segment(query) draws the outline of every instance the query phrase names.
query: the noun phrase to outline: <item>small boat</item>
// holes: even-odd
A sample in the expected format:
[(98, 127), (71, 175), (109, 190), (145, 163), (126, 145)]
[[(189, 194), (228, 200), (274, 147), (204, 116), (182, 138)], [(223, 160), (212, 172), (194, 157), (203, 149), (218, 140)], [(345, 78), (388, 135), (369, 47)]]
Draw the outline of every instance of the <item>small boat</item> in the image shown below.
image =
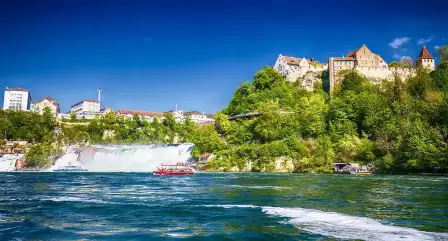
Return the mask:
[(67, 166), (59, 167), (53, 170), (55, 172), (87, 172), (88, 170), (84, 168), (80, 167), (82, 166), (69, 165), (65, 165)]
[(162, 164), (154, 171), (153, 172), (154, 175), (190, 175), (195, 174), (195, 170), (191, 167), (184, 163), (179, 163), (175, 164)]

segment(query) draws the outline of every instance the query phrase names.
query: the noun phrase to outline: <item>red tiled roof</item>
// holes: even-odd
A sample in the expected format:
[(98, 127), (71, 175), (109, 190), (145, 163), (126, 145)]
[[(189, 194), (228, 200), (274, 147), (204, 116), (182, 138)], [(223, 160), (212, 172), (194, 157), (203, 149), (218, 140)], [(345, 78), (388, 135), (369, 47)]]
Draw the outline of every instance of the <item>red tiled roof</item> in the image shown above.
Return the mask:
[(433, 58), (427, 49), (426, 46), (423, 46), (419, 55), (417, 59), (433, 59)]
[(368, 49), (366, 45), (364, 44), (359, 48), (350, 52), (349, 53), (347, 56), (347, 57), (351, 57), (356, 58), (356, 54), (362, 47), (366, 47)]
[(352, 57), (336, 57), (334, 58), (333, 59), (333, 60), (340, 61), (352, 61), (356, 60)]
[(145, 111), (131, 110), (117, 110), (116, 113), (120, 115), (138, 115), (143, 116), (158, 117), (162, 117), (163, 115), (163, 113), (161, 112), (149, 112)]
[(57, 104), (59, 103), (50, 97), (48, 96), (36, 102), (37, 103), (42, 102), (44, 100), (48, 100), (50, 102), (54, 103), (55, 105), (59, 105)]
[(297, 58), (293, 57), (283, 56), (285, 59), (287, 63), (287, 64), (294, 65), (299, 65), (299, 64), (302, 59), (303, 58)]
[(18, 91), (29, 92), (27, 89), (21, 88), (8, 88), (5, 90), (10, 91)]
[[(285, 59), (287, 63), (287, 64), (292, 65), (299, 65), (299, 64), (303, 58), (298, 58), (286, 56), (283, 56)], [(312, 64), (314, 60), (308, 60), (306, 61), (310, 64)]]
[(44, 100), (48, 100), (51, 104), (52, 102), (55, 106), (59, 107), (59, 103), (50, 97), (45, 97), (45, 98), (36, 102), (37, 103), (39, 103), (43, 101)]
[(355, 57), (357, 52), (359, 49), (352, 51), (346, 56), (349, 57)]

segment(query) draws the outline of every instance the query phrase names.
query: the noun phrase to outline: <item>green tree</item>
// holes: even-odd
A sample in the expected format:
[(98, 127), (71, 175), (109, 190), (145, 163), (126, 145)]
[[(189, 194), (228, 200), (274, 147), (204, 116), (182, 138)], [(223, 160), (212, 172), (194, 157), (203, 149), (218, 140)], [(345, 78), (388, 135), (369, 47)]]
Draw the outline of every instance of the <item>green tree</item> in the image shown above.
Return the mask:
[(26, 154), (25, 158), (26, 160), (26, 166), (29, 167), (42, 167), (46, 166), (50, 164), (50, 161), (49, 157), (52, 153), (52, 149), (50, 145), (44, 143), (40, 143), (31, 147)]
[(440, 57), (442, 62), (443, 61), (448, 61), (448, 45), (444, 45), (446, 46), (443, 46), (438, 49), (437, 48), (437, 53)]
[[(439, 64), (436, 70), (431, 73), (431, 76), (437, 87), (439, 89), (446, 92), (448, 91), (448, 59)], [(447, 49), (448, 52), (448, 46), (445, 46)]]
[(76, 121), (77, 118), (75, 117), (77, 117), (75, 112), (73, 111), (71, 112), (70, 113), (70, 120), (72, 121)]

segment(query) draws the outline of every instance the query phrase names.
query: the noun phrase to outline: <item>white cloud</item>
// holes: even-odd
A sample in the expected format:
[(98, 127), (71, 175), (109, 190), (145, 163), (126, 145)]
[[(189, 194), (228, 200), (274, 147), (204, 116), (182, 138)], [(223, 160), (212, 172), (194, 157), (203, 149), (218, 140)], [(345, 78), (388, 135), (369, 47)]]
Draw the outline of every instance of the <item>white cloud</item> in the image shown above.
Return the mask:
[(440, 48), (440, 46), (436, 46), (434, 47), (436, 50)]
[(411, 39), (408, 37), (405, 37), (401, 38), (396, 38), (388, 45), (392, 47), (393, 48), (398, 48), (402, 45), (410, 41)]
[(433, 39), (433, 37), (427, 37), (429, 38), (424, 39), (426, 38), (422, 38), (418, 40), (417, 44), (419, 45), (427, 43), (432, 41)]
[(397, 53), (394, 53), (393, 57), (397, 59), (401, 59), (402, 56)]
[(399, 59), (402, 61), (412, 61), (412, 58), (409, 56), (403, 56)]

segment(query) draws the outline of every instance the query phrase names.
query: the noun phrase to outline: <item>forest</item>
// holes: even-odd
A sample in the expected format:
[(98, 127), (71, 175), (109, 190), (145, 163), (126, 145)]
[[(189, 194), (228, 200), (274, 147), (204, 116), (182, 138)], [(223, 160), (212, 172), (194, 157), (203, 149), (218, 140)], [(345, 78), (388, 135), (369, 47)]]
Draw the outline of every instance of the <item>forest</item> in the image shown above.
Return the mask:
[[(276, 159), (285, 158), (292, 161), (295, 172), (309, 172), (332, 173), (334, 162), (353, 162), (372, 166), (379, 173), (448, 173), (448, 61), (443, 61), (431, 72), (418, 68), (415, 76), (405, 80), (396, 76), (394, 80), (373, 84), (370, 80), (354, 71), (341, 72), (340, 80), (331, 95), (323, 90), (322, 84), (316, 84), (312, 92), (302, 89), (299, 82), (289, 83), (271, 67), (265, 67), (255, 74), (252, 80), (239, 85), (227, 107), (217, 113), (215, 124), (198, 125), (187, 118), (183, 123), (177, 123), (170, 112), (165, 113), (163, 119), (146, 120), (138, 116), (127, 119), (112, 112), (81, 124), (63, 124), (56, 122), (48, 110), (42, 116), (31, 112), (0, 110), (0, 137), (4, 140), (27, 140), (35, 144), (27, 153), (28, 166), (40, 166), (49, 164), (45, 156), (57, 154), (61, 145), (77, 143), (102, 144), (141, 144), (191, 142), (196, 144), (192, 154), (195, 158), (204, 153), (213, 153), (215, 157), (204, 166), (210, 170), (228, 171), (237, 169), (242, 170), (248, 162), (252, 162), (250, 171), (273, 171)], [(258, 113), (255, 115), (229, 120), (229, 117), (246, 113)]]

